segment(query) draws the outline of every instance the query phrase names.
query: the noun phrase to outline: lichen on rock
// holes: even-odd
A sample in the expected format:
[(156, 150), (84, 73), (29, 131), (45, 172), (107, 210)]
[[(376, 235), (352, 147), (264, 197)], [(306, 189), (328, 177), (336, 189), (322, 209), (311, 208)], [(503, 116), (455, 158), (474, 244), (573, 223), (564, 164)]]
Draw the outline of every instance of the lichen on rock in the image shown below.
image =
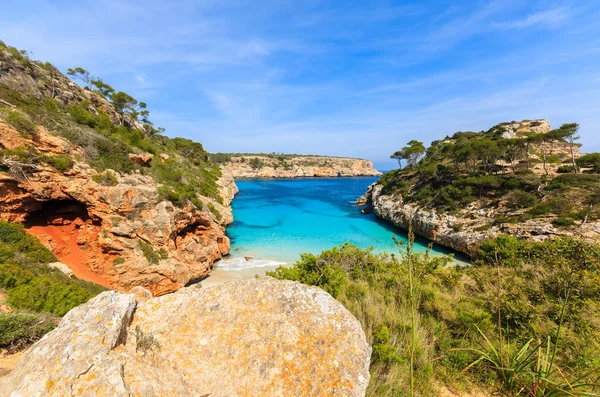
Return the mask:
[[(57, 329), (47, 335), (22, 357), (15, 371), (5, 378), (0, 378), (0, 390), (11, 396), (46, 395), (110, 396), (121, 395), (164, 396), (283, 396), (294, 395), (363, 396), (369, 381), (370, 348), (359, 322), (342, 305), (321, 289), (289, 281), (262, 278), (224, 284), (208, 288), (190, 287), (171, 294), (137, 303), (133, 295), (106, 292), (68, 313)], [(139, 351), (137, 338), (142, 335), (153, 343), (146, 343), (146, 352)]]

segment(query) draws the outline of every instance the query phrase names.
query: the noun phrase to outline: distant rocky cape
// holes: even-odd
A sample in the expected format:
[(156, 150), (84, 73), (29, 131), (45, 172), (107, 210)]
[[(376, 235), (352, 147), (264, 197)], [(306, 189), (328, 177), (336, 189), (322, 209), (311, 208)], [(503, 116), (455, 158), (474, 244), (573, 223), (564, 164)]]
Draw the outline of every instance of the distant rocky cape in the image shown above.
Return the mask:
[(283, 160), (274, 156), (260, 155), (249, 155), (245, 156), (235, 156), (221, 167), (230, 173), (235, 178), (284, 178), (307, 177), (345, 177), (368, 176), (378, 176), (382, 173), (373, 168), (373, 163), (367, 160), (351, 158), (316, 156), (286, 156)]

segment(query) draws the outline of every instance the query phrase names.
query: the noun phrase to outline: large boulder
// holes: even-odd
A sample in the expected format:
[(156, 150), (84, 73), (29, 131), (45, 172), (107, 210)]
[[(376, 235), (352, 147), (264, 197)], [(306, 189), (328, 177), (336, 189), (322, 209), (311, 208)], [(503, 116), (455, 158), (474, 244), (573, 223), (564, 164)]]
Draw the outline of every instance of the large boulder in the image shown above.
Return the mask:
[(120, 396), (125, 395), (148, 396), (364, 396), (369, 379), (370, 350), (359, 322), (342, 305), (321, 289), (289, 281), (262, 278), (223, 284), (209, 288), (189, 287), (172, 294), (139, 302), (132, 296), (107, 291), (68, 313), (58, 327), (38, 342), (21, 359), (13, 373), (0, 380), (0, 394), (8, 396)]

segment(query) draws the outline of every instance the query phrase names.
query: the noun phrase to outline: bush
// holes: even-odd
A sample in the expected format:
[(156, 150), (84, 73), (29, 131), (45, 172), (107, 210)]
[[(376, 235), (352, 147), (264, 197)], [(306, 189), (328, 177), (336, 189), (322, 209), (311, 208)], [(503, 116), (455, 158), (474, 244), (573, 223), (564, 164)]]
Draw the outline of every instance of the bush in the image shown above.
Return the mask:
[(32, 136), (36, 136), (37, 134), (36, 128), (36, 124), (32, 121), (26, 116), (19, 112), (15, 111), (10, 111), (8, 118), (8, 124), (9, 124), (18, 131)]
[(159, 250), (159, 252), (154, 251), (151, 245), (141, 240), (140, 239), (138, 245), (147, 260), (151, 265), (158, 264), (160, 261), (168, 258), (167, 252), (163, 249)]
[(222, 219), (222, 215), (212, 203), (208, 203), (207, 208), (208, 206), (208, 208), (218, 221)]
[[(502, 329), (504, 352), (514, 352), (530, 339), (546, 340), (554, 335), (561, 319), (560, 311), (565, 295), (565, 283), (571, 280), (572, 291), (555, 360), (565, 378), (576, 379), (597, 367), (600, 357), (596, 342), (600, 337), (600, 325), (593, 320), (600, 303), (600, 246), (573, 239), (565, 238), (536, 243), (506, 235), (483, 243), (479, 251), (476, 266), (458, 267), (443, 267), (440, 258), (403, 254), (399, 257), (376, 255), (348, 244), (325, 251), (319, 255), (305, 254), (290, 268), (281, 268), (267, 274), (279, 279), (289, 279), (320, 287), (332, 294), (359, 320), (373, 350), (368, 395), (408, 395), (411, 334), (416, 329), (416, 346), (414, 350), (414, 365), (415, 387), (419, 395), (437, 395), (431, 386), (433, 377), (453, 386), (465, 381), (465, 369), (473, 360), (467, 350), (479, 350), (487, 343), (477, 328), (487, 335), (496, 335)], [(499, 394), (516, 394), (520, 390), (533, 390), (536, 384), (531, 378), (519, 377), (511, 390), (498, 376), (498, 368), (477, 367), (477, 371), (470, 370), (468, 382), (485, 383), (488, 389), (500, 387)], [(409, 283), (407, 267), (410, 262), (414, 270), (413, 289), (417, 300), (415, 328), (411, 326)], [(534, 362), (527, 370), (536, 370)]]
[(575, 173), (575, 170), (573, 166), (571, 165), (566, 165), (558, 167), (557, 172), (562, 174), (565, 173)]
[(536, 204), (538, 200), (536, 196), (530, 193), (521, 190), (517, 190), (508, 194), (506, 198), (509, 206), (514, 209), (528, 208)]
[(21, 312), (5, 313), (0, 312), (0, 348), (7, 349), (9, 353), (13, 353), (35, 342), (58, 325), (59, 318), (45, 314)]
[(55, 155), (51, 156), (43, 156), (43, 158), (47, 163), (51, 165), (59, 171), (64, 172), (69, 169), (73, 166), (73, 161), (70, 156), (66, 155)]
[(257, 158), (258, 157), (253, 157), (249, 162), (250, 167), (254, 169), (259, 169), (263, 167), (264, 165), (263, 161)]
[(559, 217), (552, 221), (552, 224), (557, 227), (566, 227), (571, 226), (575, 224), (575, 221), (571, 218), (567, 216), (559, 216)]
[(67, 107), (67, 110), (75, 122), (79, 124), (87, 126), (93, 128), (97, 125), (96, 120), (94, 116), (80, 105), (71, 105)]
[(92, 178), (93, 181), (104, 186), (115, 186), (119, 184), (118, 179), (112, 172), (108, 171), (104, 171), (104, 172), (93, 175)]
[(549, 214), (553, 214), (560, 215), (564, 214), (572, 210), (574, 206), (573, 202), (567, 198), (561, 196), (559, 197), (555, 197), (541, 202), (537, 204), (528, 211), (533, 216), (541, 216)]
[(556, 189), (563, 189), (567, 187), (591, 187), (600, 185), (600, 175), (592, 174), (564, 174), (558, 176), (551, 180), (547, 187), (547, 189), (551, 190)]

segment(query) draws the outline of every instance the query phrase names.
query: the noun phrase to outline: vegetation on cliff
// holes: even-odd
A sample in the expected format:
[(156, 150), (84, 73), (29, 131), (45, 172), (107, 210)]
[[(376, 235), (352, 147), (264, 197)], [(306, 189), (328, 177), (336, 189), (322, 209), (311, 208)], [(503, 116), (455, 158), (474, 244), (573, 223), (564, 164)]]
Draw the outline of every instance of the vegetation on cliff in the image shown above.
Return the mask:
[[(82, 80), (87, 85), (79, 98), (71, 93), (66, 101), (58, 95), (61, 84), (71, 88), (67, 78), (50, 64), (30, 60), (26, 54), (0, 42), (0, 62), (12, 67), (24, 67), (19, 73), (30, 75), (42, 90), (37, 94), (25, 89), (19, 89), (17, 82), (10, 86), (0, 82), (0, 121), (5, 121), (23, 134), (35, 136), (38, 125), (84, 149), (83, 156), (76, 159), (87, 163), (99, 172), (109, 169), (126, 174), (136, 171), (150, 175), (162, 185), (161, 196), (177, 205), (184, 205), (190, 201), (200, 209), (204, 207), (198, 196), (206, 196), (222, 202), (216, 183), (221, 174), (218, 165), (212, 162), (209, 155), (200, 144), (184, 138), (170, 138), (161, 134), (165, 129), (154, 127), (146, 104), (123, 92), (117, 92), (99, 78), (93, 76), (83, 68), (70, 69), (69, 74)], [(0, 157), (11, 158), (21, 161), (40, 161), (52, 164), (50, 159), (39, 155), (35, 148), (21, 148), (17, 152), (4, 149)], [(151, 160), (142, 164), (133, 161), (130, 154), (151, 154)], [(18, 156), (24, 152), (30, 152), (30, 157)], [(64, 171), (69, 167), (63, 166), (59, 170)]]
[[(544, 218), (558, 228), (572, 229), (586, 222), (600, 219), (600, 177), (597, 165), (598, 154), (590, 154), (579, 157), (579, 146), (576, 142), (578, 124), (564, 124), (559, 129), (535, 132), (531, 129), (515, 134), (507, 133), (506, 124), (500, 124), (485, 132), (459, 132), (440, 141), (434, 141), (427, 149), (421, 142), (411, 141), (406, 147), (390, 156), (400, 161), (406, 160), (407, 164), (404, 168), (392, 171), (383, 176), (379, 182), (383, 186), (382, 195), (401, 195), (403, 202), (431, 208), (441, 213), (457, 214), (468, 205), (476, 203), (479, 208), (493, 209), (499, 212), (488, 226), (517, 223), (536, 218)], [(535, 122), (527, 122), (534, 127)]]
[[(538, 243), (503, 236), (482, 245), (474, 267), (444, 267), (448, 259), (413, 253), (410, 244), (401, 248), (400, 256), (380, 255), (348, 244), (325, 251), (319, 255), (306, 254), (291, 268), (281, 268), (268, 274), (279, 279), (290, 279), (322, 287), (346, 306), (360, 321), (373, 347), (369, 395), (378, 396), (412, 395), (431, 396), (441, 383), (455, 389), (480, 387), (497, 391), (504, 395), (548, 396), (553, 395), (597, 395), (600, 386), (592, 384), (600, 374), (600, 324), (597, 320), (600, 310), (600, 246), (565, 237)], [(488, 360), (496, 352), (500, 363)]]
[(57, 316), (63, 316), (71, 309), (83, 303), (105, 289), (98, 285), (69, 277), (58, 270), (48, 267), (48, 263), (57, 261), (53, 254), (32, 236), (28, 234), (21, 225), (7, 223), (0, 220), (0, 293), (6, 297), (6, 304), (15, 311), (0, 314), (0, 348), (18, 349), (29, 343), (33, 342), (57, 325)]

